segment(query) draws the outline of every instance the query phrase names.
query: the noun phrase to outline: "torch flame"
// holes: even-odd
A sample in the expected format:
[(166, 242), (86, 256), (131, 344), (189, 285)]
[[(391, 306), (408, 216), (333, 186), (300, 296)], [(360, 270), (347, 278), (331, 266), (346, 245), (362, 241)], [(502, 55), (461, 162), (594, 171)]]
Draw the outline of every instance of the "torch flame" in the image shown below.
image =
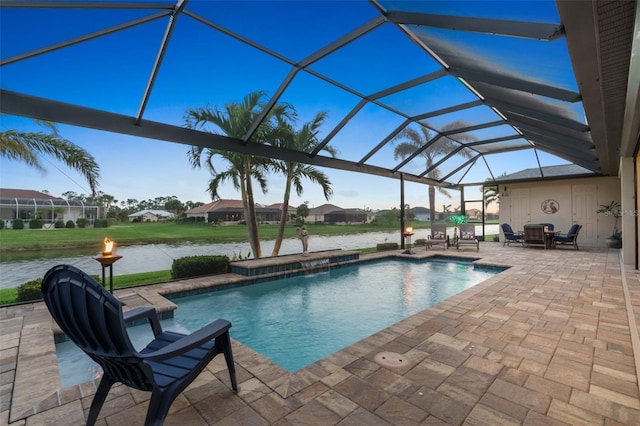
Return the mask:
[(104, 242), (104, 246), (103, 255), (111, 255), (113, 251), (114, 243), (115, 242), (111, 240), (107, 237), (105, 237)]
[(405, 233), (409, 234), (413, 232), (413, 227), (410, 226), (406, 227), (405, 232)]

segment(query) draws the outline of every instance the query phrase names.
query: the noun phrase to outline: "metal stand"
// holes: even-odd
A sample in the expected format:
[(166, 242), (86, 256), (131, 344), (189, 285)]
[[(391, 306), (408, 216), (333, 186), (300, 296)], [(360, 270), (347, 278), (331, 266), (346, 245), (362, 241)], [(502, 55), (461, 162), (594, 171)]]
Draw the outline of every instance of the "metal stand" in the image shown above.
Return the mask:
[(401, 253), (403, 254), (413, 254), (415, 253), (411, 251), (411, 238), (414, 233), (409, 233), (405, 232), (404, 235), (405, 238), (407, 242), (407, 246), (406, 250)]
[(104, 255), (93, 258), (101, 264), (102, 270), (102, 284), (106, 289), (105, 270), (107, 267), (109, 270), (109, 291), (113, 294), (113, 263), (122, 258), (122, 256), (116, 255)]

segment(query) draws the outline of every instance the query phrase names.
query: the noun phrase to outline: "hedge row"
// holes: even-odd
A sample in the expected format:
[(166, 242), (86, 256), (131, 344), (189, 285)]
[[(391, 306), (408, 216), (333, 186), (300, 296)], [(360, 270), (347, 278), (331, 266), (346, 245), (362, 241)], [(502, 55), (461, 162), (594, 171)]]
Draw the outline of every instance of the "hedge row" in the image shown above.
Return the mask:
[(229, 265), (230, 261), (227, 256), (209, 256), (203, 255), (201, 256), (191, 256), (175, 259), (172, 264), (171, 275), (173, 279), (177, 279), (193, 277), (207, 275), (225, 273), (229, 271)]

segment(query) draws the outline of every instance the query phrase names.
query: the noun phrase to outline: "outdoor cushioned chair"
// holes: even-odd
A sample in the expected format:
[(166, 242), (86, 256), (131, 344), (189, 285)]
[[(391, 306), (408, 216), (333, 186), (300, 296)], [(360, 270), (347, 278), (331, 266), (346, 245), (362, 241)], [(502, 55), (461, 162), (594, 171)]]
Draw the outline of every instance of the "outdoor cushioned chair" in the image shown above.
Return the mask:
[(477, 251), (479, 251), (479, 242), (475, 235), (475, 224), (460, 224), (459, 226), (460, 234), (458, 239), (456, 243), (456, 247), (459, 251), (460, 245), (475, 245)]
[(503, 243), (503, 247), (506, 243), (506, 245), (510, 245), (511, 242), (516, 242), (522, 244), (522, 240), (523, 236), (519, 233), (515, 233), (511, 227), (508, 223), (503, 223), (501, 226), (505, 238)]
[(443, 250), (447, 250), (447, 244), (446, 225), (439, 224), (435, 225), (431, 225), (431, 233), (428, 237), (427, 242), (427, 248), (431, 248), (433, 245), (442, 244)]
[(582, 227), (582, 225), (577, 224), (573, 224), (567, 233), (568, 234), (561, 234), (555, 237), (555, 242), (556, 246), (559, 245), (571, 244), (576, 250), (580, 250), (579, 249), (577, 242), (578, 235)]
[(554, 231), (554, 224), (550, 223), (539, 223), (539, 225), (543, 226), (543, 230), (545, 226), (548, 230), (550, 231)]
[(544, 231), (543, 225), (526, 224), (524, 225), (523, 240), (523, 247), (542, 245), (546, 249), (547, 246)]
[[(230, 323), (220, 318), (190, 335), (186, 335), (162, 330), (154, 307), (138, 307), (123, 313), (122, 308), (124, 304), (88, 275), (72, 265), (57, 265), (45, 274), (41, 287), (43, 298), (52, 316), (65, 334), (103, 369), (103, 374), (90, 408), (86, 425), (94, 425), (100, 410), (113, 384), (120, 382), (135, 389), (152, 392), (144, 425), (162, 425), (173, 401), (200, 373), (217, 354), (223, 353), (231, 379), (231, 385), (234, 391), (238, 391), (229, 333)], [(124, 322), (148, 319), (155, 337), (140, 353), (132, 346)]]

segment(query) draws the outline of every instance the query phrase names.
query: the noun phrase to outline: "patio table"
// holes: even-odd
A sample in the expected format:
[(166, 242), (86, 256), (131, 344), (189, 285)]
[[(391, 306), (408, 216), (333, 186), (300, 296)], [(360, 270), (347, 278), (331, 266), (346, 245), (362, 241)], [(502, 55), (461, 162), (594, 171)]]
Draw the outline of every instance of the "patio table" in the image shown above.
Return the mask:
[(545, 241), (545, 248), (555, 248), (555, 237), (561, 233), (560, 231), (550, 230), (546, 230), (544, 231)]

